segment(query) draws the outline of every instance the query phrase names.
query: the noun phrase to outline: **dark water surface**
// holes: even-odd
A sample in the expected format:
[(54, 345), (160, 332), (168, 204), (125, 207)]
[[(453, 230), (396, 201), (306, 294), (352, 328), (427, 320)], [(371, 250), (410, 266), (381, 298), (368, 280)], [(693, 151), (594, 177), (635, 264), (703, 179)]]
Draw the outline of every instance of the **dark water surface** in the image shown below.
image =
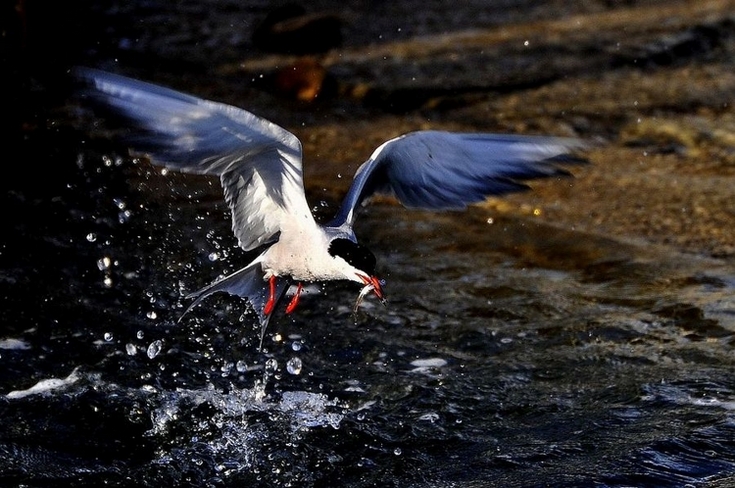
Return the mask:
[(263, 352), (257, 352), (257, 333), (240, 299), (214, 297), (178, 323), (183, 295), (246, 259), (235, 247), (215, 181), (161, 177), (149, 166), (87, 148), (77, 154), (51, 154), (60, 164), (78, 168), (74, 177), (47, 184), (51, 199), (10, 191), (6, 196), (10, 234), (25, 238), (5, 242), (2, 290), (5, 298), (1, 362), (0, 478), (7, 486), (173, 486), (670, 486), (697, 485), (729, 475), (735, 470), (735, 382), (731, 373), (735, 273), (728, 263), (551, 227), (527, 218), (500, 217), (482, 209), (447, 214), (415, 213), (386, 204), (367, 208), (357, 231), (377, 253), (391, 303), (386, 308), (368, 298), (356, 315), (351, 310), (357, 290), (347, 285), (329, 285), (321, 295), (306, 296), (297, 314), (274, 320)]
[[(329, 486), (472, 487), (587, 486), (723, 487), (735, 484), (735, 311), (731, 195), (723, 190), (732, 176), (732, 144), (718, 129), (730, 127), (733, 24), (724, 1), (707, 0), (708, 17), (684, 2), (517, 2), (429, 3), (318, 2), (318, 8), (346, 12), (345, 46), (322, 58), (343, 91), (317, 106), (286, 100), (242, 81), (292, 60), (253, 50), (249, 31), (270, 5), (209, 0), (177, 3), (175, 11), (156, 0), (86, 8), (94, 23), (51, 4), (28, 3), (28, 19), (25, 39), (4, 59), (24, 87), (8, 138), (2, 203), (4, 221), (0, 250), (0, 486), (56, 487), (87, 486)], [(330, 216), (353, 168), (387, 135), (427, 127), (570, 134), (611, 139), (577, 180), (550, 181), (545, 188), (564, 188), (536, 215), (489, 205), (457, 213), (410, 212), (385, 202), (366, 208), (357, 225), (358, 237), (375, 252), (390, 302), (385, 308), (369, 296), (355, 314), (356, 287), (332, 283), (305, 296), (295, 315), (275, 317), (259, 352), (259, 332), (241, 299), (213, 296), (178, 323), (187, 301), (181, 297), (250, 261), (236, 246), (217, 181), (169, 174), (128, 158), (119, 146), (74, 128), (51, 71), (71, 62), (113, 67), (243, 106), (278, 121), (305, 138), (309, 198), (319, 215)], [(376, 98), (357, 96), (367, 84)], [(533, 208), (536, 192), (523, 195)]]

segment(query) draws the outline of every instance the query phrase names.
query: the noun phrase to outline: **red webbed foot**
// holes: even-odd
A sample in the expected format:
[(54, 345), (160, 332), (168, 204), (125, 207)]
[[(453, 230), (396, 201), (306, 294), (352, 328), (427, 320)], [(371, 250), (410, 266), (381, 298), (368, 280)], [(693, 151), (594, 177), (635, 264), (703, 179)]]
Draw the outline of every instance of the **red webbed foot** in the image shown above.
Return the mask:
[(276, 301), (275, 295), (276, 289), (276, 276), (271, 276), (269, 279), (269, 297), (264, 306), (264, 310), (263, 311), (265, 315), (270, 315), (273, 311), (275, 307)]
[(303, 289), (303, 286), (301, 282), (299, 282), (295, 293), (286, 308), (286, 313), (291, 314), (296, 308), (299, 302), (301, 293)]

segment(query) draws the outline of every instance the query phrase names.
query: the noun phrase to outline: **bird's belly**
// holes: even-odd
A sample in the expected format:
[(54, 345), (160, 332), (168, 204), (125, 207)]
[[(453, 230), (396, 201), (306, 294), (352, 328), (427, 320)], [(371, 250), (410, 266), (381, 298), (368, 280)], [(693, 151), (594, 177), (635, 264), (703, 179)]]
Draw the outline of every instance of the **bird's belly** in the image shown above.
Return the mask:
[(338, 274), (329, 268), (329, 260), (320, 259), (322, 256), (310, 254), (295, 254), (291, 252), (278, 252), (282, 250), (270, 248), (274, 253), (269, 252), (263, 261), (263, 268), (266, 274), (266, 278), (272, 275), (285, 277), (289, 276), (296, 281), (323, 281), (341, 279), (342, 275)]

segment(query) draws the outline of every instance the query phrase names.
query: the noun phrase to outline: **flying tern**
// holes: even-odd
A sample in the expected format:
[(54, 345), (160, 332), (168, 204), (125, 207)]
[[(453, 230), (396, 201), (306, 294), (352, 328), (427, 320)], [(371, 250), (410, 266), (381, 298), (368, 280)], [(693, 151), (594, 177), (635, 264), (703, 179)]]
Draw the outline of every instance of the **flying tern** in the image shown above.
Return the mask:
[(337, 280), (351, 281), (362, 285), (356, 306), (370, 291), (384, 303), (383, 282), (375, 275), (376, 259), (372, 252), (358, 243), (352, 227), (358, 208), (374, 193), (392, 194), (406, 208), (438, 210), (461, 210), (492, 195), (500, 195), (528, 188), (522, 180), (570, 174), (558, 164), (583, 161), (572, 155), (587, 144), (575, 138), (449, 132), (433, 130), (410, 132), (382, 143), (357, 170), (339, 211), (325, 226), (316, 222), (304, 195), (301, 143), (295, 135), (273, 123), (240, 108), (191, 96), (171, 89), (95, 69), (76, 68), (74, 76), (84, 82), (83, 96), (129, 121), (138, 130), (128, 141), (132, 154), (145, 157), (153, 164), (183, 172), (219, 176), (232, 217), (232, 229), (242, 250), (261, 250), (260, 254), (245, 267), (187, 296), (193, 300), (183, 315), (215, 292), (226, 292), (247, 299), (261, 322), (261, 340), (271, 315), (291, 284), (297, 287), (285, 310), (289, 314), (297, 307), (303, 283)]

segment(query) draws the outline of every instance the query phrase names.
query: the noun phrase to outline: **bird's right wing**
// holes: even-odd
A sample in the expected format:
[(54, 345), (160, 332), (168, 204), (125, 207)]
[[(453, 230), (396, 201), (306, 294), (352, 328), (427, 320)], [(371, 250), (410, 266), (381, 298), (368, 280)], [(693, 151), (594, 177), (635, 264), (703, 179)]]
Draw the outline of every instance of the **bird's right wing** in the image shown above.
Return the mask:
[(528, 188), (522, 181), (527, 179), (569, 174), (558, 164), (583, 161), (569, 155), (573, 151), (584, 148), (586, 144), (577, 139), (567, 138), (471, 133), (455, 133), (439, 131), (421, 131), (409, 133), (388, 141), (377, 148), (368, 160), (359, 167), (340, 210), (330, 225), (336, 227), (353, 223), (356, 208), (373, 193), (393, 194), (405, 207), (434, 210), (463, 209), (469, 204), (483, 201), (488, 196), (518, 191)]
[(301, 144), (295, 136), (279, 126), (236, 107), (202, 99), (166, 88), (98, 70), (79, 68), (73, 74), (88, 85), (82, 94), (90, 101), (130, 121), (140, 130), (128, 139), (132, 152), (146, 156), (154, 164), (184, 172), (219, 176), (233, 219), (233, 231), (243, 249), (250, 250), (274, 240), (285, 225), (315, 225), (304, 194)]

